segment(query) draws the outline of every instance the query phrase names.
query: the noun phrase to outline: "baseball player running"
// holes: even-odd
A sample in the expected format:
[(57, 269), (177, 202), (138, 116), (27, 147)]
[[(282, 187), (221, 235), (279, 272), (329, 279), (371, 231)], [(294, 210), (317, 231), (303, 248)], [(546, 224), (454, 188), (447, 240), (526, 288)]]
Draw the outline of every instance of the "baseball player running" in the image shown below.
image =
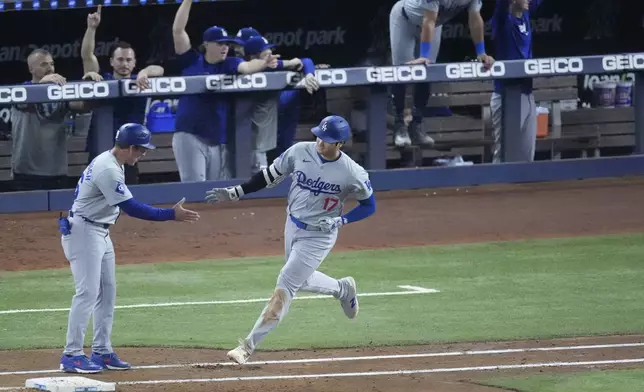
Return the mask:
[[(325, 118), (312, 131), (317, 138), (316, 142), (299, 142), (290, 147), (267, 168), (254, 175), (244, 184), (226, 188), (215, 188), (207, 192), (206, 201), (210, 203), (221, 201), (237, 201), (246, 194), (277, 185), (289, 175), (293, 180), (288, 195), (287, 215), (285, 230), (285, 264), (279, 274), (274, 292), (246, 339), (241, 341), (239, 346), (227, 353), (228, 357), (239, 364), (245, 363), (265, 336), (284, 318), (296, 293), (300, 291), (331, 295), (338, 299), (346, 316), (353, 319), (359, 311), (356, 284), (352, 276), (337, 280), (322, 273), (317, 270), (336, 242), (339, 227), (363, 219), (375, 213), (375, 199), (369, 177), (365, 170), (340, 150), (351, 134), (350, 126), (344, 118), (333, 115)], [(353, 193), (360, 204), (343, 216), (344, 200)]]
[[(121, 126), (116, 133), (114, 148), (99, 155), (89, 164), (80, 177), (74, 193), (74, 202), (68, 216), (59, 218), (59, 226), (64, 253), (69, 262), (75, 283), (76, 292), (72, 300), (69, 316), (66, 343), (60, 362), (60, 370), (71, 373), (98, 373), (104, 369), (125, 370), (130, 368), (129, 364), (121, 360), (113, 350), (111, 343), (111, 335), (116, 295), (115, 266), (115, 256), (109, 229), (116, 222), (121, 209), (132, 217), (153, 221), (196, 221), (199, 217), (198, 213), (182, 208), (184, 198), (172, 208), (165, 209), (155, 208), (135, 200), (124, 182), (124, 164), (134, 165), (148, 150), (156, 148), (150, 142), (151, 133), (142, 124), (128, 123)], [(87, 326), (92, 312), (94, 333), (91, 360), (83, 352), (83, 344)]]
[[(528, 59), (533, 58), (532, 47), (532, 29), (530, 19), (530, 13), (535, 12), (543, 0), (496, 0), (496, 6), (492, 21), (492, 29), (496, 50), (496, 58), (501, 60)], [(537, 122), (536, 103), (532, 91), (533, 85), (532, 78), (514, 80), (495, 79), (495, 87), (490, 104), (494, 138), (493, 163), (500, 163), (502, 155), (501, 135), (502, 123), (502, 92), (504, 84), (519, 84), (521, 88), (521, 128), (508, 131), (521, 133), (520, 145), (506, 146), (508, 152), (506, 162), (530, 162), (534, 160), (537, 131)]]
[[(466, 8), (469, 8), (469, 26), (478, 59), (484, 63), (487, 67), (491, 66), (494, 59), (485, 53), (484, 37), (484, 22), (480, 14), (482, 0), (398, 0), (391, 9), (389, 25), (392, 60), (392, 65), (413, 64), (428, 64), (436, 61), (441, 41), (442, 26)], [(426, 106), (429, 95), (429, 85), (425, 83), (416, 83), (414, 91), (412, 114), (413, 118), (408, 128), (405, 126), (403, 115), (405, 105), (406, 85), (398, 84), (392, 86), (393, 104), (395, 111), (395, 121), (394, 142), (397, 147), (404, 147), (412, 144), (411, 136), (417, 144), (431, 145), (435, 142), (426, 134), (422, 127), (422, 111)], [(415, 58), (416, 41), (419, 41), (419, 57)]]

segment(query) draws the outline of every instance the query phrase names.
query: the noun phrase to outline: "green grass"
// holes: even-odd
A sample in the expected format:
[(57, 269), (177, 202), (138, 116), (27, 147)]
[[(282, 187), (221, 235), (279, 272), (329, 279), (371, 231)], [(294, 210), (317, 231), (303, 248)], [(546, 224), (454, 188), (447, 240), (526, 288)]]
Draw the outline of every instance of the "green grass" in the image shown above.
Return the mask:
[[(398, 291), (397, 285), (412, 285), (439, 289), (441, 293), (390, 297), (362, 297), (359, 318), (347, 321), (335, 299), (295, 301), (286, 319), (262, 344), (261, 349), (407, 344), (454, 341), (493, 340), (644, 332), (641, 321), (641, 305), (644, 301), (644, 292), (641, 288), (644, 272), (641, 256), (644, 252), (644, 234), (634, 235), (448, 246), (334, 253), (323, 263), (321, 270), (338, 278), (350, 274), (356, 278), (361, 292)], [(149, 303), (265, 298), (270, 296), (284, 259), (279, 257), (117, 266), (118, 305)], [(113, 338), (115, 345), (229, 347), (249, 332), (264, 303), (125, 309), (116, 310)], [(0, 309), (68, 308), (73, 294), (73, 283), (69, 269), (4, 273), (0, 275)], [(61, 347), (64, 343), (68, 312), (0, 314), (0, 348)], [(91, 323), (86, 341), (91, 339)]]
[(587, 372), (562, 374), (563, 375), (541, 375), (517, 378), (492, 379), (484, 383), (485, 385), (508, 389), (523, 392), (625, 392), (644, 391), (644, 369), (632, 370), (594, 371)]

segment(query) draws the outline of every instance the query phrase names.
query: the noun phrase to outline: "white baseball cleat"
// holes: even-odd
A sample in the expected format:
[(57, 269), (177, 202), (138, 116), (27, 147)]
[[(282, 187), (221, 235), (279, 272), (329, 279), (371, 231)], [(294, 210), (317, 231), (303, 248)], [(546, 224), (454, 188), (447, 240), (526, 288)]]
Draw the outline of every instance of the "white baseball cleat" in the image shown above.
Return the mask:
[(227, 357), (238, 364), (245, 364), (250, 356), (251, 353), (244, 341), (240, 340), (239, 344), (236, 348), (232, 350), (227, 353)]
[(358, 313), (359, 309), (359, 305), (357, 295), (357, 288), (356, 283), (353, 277), (346, 277), (339, 280), (343, 284), (346, 291), (345, 294), (345, 298), (340, 300), (342, 308), (346, 316), (351, 319), (355, 318)]

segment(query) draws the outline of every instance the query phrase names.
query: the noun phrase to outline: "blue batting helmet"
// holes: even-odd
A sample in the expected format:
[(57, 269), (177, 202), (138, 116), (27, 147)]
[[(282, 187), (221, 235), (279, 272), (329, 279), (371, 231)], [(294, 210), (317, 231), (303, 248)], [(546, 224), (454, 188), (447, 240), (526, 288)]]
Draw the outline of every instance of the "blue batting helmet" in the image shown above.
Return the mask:
[(351, 129), (349, 124), (343, 117), (335, 115), (324, 117), (318, 126), (312, 128), (311, 130), (313, 134), (322, 140), (327, 143), (338, 143), (347, 141), (351, 136)]
[(156, 147), (150, 143), (151, 137), (151, 133), (144, 125), (136, 123), (126, 123), (119, 128), (116, 134), (115, 141), (119, 143), (123, 143), (132, 146), (140, 146), (149, 149), (155, 149)]

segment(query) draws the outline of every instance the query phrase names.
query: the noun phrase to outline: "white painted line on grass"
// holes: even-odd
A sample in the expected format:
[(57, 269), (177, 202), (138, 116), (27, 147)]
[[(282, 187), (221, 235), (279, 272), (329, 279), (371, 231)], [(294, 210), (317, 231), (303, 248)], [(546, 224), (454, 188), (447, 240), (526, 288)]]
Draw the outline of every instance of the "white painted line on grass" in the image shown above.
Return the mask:
[[(119, 309), (148, 308), (165, 307), (180, 307), (189, 306), (212, 305), (244, 304), (253, 303), (261, 303), (266, 302), (271, 298), (257, 298), (255, 299), (221, 300), (209, 301), (183, 302), (151, 303), (145, 304), (119, 305), (114, 308)], [(403, 295), (413, 295), (434, 293), (438, 293), (439, 290), (414, 286), (398, 286), (399, 288), (414, 287), (414, 289), (408, 289), (407, 291), (385, 292), (359, 293), (358, 297), (394, 296)], [(42, 308), (40, 309), (24, 309), (0, 310), (0, 315), (5, 314), (36, 313), (57, 312), (68, 312), (70, 308)], [(297, 300), (329, 299), (334, 297), (327, 295), (315, 295), (313, 296), (302, 296), (293, 298)]]
[[(409, 354), (400, 354), (365, 356), (339, 357), (314, 358), (302, 359), (278, 360), (256, 361), (249, 361), (245, 365), (271, 365), (294, 364), (337, 362), (371, 360), (400, 359), (418, 358), (441, 357), (504, 354), (515, 353), (587, 350), (609, 348), (619, 348), (644, 347), (644, 343), (624, 343), (620, 344), (613, 344), (566, 346), (540, 347), (505, 349), (473, 350), (467, 351), (455, 351)], [(132, 369), (144, 370), (149, 369), (164, 369), (179, 368), (200, 367), (239, 366), (233, 362), (215, 362), (213, 363), (169, 364), (133, 366)], [(0, 376), (38, 374), (57, 373), (62, 372), (58, 369), (45, 370), (19, 371), (0, 372)]]

